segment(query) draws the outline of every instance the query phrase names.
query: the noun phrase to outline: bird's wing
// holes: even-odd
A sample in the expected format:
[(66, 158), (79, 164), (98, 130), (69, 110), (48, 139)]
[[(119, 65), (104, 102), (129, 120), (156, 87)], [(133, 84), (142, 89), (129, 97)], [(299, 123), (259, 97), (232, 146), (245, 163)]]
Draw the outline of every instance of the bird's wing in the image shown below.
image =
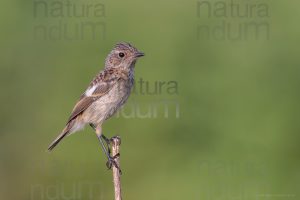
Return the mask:
[(67, 124), (72, 120), (75, 118), (88, 108), (93, 102), (97, 100), (105, 94), (108, 93), (119, 80), (121, 78), (116, 77), (113, 77), (108, 79), (103, 76), (103, 79), (95, 83), (94, 84), (95, 81), (88, 87), (84, 94), (81, 95), (81, 97), (74, 107), (72, 112), (68, 120)]

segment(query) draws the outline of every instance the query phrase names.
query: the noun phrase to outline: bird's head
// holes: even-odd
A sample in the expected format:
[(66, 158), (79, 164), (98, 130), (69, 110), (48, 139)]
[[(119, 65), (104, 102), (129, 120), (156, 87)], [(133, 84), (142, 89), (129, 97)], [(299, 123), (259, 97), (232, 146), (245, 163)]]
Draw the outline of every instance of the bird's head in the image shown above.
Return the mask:
[(144, 56), (144, 53), (139, 51), (129, 43), (122, 42), (117, 44), (116, 44), (112, 51), (110, 53), (107, 57), (105, 63), (105, 68), (117, 68), (115, 67), (129, 68), (134, 67), (134, 65), (137, 59), (140, 57)]

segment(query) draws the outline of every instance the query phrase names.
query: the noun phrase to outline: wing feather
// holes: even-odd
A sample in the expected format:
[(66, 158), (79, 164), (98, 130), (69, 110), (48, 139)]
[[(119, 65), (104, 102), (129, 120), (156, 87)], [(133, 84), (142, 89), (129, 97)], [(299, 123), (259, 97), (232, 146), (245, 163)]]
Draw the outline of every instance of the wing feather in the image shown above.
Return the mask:
[(112, 78), (112, 79), (104, 81), (104, 80), (99, 82), (94, 85), (92, 85), (87, 89), (88, 91), (91, 87), (96, 86), (96, 87), (91, 95), (87, 96), (84, 92), (81, 96), (81, 97), (74, 107), (72, 112), (68, 120), (67, 124), (72, 120), (74, 119), (88, 108), (92, 103), (100, 98), (105, 94), (109, 92), (118, 81), (121, 78)]

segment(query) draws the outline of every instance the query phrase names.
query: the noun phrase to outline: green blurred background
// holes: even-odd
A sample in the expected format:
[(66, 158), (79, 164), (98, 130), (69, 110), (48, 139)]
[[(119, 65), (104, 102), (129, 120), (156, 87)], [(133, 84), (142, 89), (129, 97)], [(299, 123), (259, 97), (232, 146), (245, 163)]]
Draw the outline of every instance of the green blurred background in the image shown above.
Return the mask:
[[(104, 125), (104, 133), (108, 136), (118, 135), (122, 136), (121, 156), (123, 195), (125, 199), (183, 199), (224, 200), (299, 199), (300, 181), (299, 108), (300, 60), (298, 45), (300, 41), (299, 10), (300, 3), (294, 0), (274, 1), (234, 0), (235, 7), (230, 6), (233, 1), (209, 1), (204, 4), (199, 0), (149, 1), (130, 0), (126, 1), (34, 0), (9, 0), (1, 2), (0, 23), (1, 116), (0, 130), (0, 199), (32, 200), (81, 199), (88, 200), (113, 199), (112, 173), (106, 169), (104, 156), (92, 129), (88, 127), (83, 131), (67, 138), (51, 153), (46, 153), (46, 148), (62, 129), (74, 104), (96, 73), (102, 69), (105, 57), (118, 41), (128, 41), (147, 54), (136, 64), (136, 79), (145, 81), (144, 90), (150, 90), (143, 94), (136, 90), (122, 111)], [(252, 30), (242, 32), (248, 23), (266, 25), (256, 33)], [(199, 27), (205, 26), (209, 30), (218, 30), (201, 36)], [(178, 84), (177, 93), (169, 91), (170, 82)], [(160, 91), (154, 92), (158, 82), (165, 82)], [(224, 23), (232, 29), (217, 29)], [(227, 33), (239, 36), (233, 40)], [(96, 24), (96, 29), (92, 32), (91, 25)], [(233, 15), (238, 10), (241, 16)]]

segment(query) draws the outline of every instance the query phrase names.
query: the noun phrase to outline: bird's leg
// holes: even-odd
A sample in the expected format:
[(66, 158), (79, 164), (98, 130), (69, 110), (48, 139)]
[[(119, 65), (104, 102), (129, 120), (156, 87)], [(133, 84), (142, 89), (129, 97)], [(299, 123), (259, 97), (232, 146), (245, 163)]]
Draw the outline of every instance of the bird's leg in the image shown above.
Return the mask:
[[(106, 143), (106, 146), (108, 154), (110, 155), (111, 152), (110, 145), (111, 140), (107, 138), (104, 134), (101, 133), (102, 140), (103, 138)], [(91, 123), (92, 124), (88, 124), (94, 129), (95, 132), (96, 130), (96, 126), (95, 125)]]
[(110, 145), (111, 143), (111, 139), (109, 139), (103, 134), (101, 134), (101, 138), (106, 142), (107, 148), (108, 153), (111, 154), (111, 149)]
[(121, 175), (121, 170), (115, 161), (115, 160), (119, 155), (120, 154), (114, 155), (115, 156), (111, 157), (110, 153), (106, 148), (103, 141), (102, 129), (100, 125), (99, 124), (96, 128), (96, 134), (100, 142), (102, 148), (107, 157), (108, 161), (107, 160), (106, 167), (107, 165), (108, 169), (111, 169), (112, 166), (116, 167), (119, 171)]

